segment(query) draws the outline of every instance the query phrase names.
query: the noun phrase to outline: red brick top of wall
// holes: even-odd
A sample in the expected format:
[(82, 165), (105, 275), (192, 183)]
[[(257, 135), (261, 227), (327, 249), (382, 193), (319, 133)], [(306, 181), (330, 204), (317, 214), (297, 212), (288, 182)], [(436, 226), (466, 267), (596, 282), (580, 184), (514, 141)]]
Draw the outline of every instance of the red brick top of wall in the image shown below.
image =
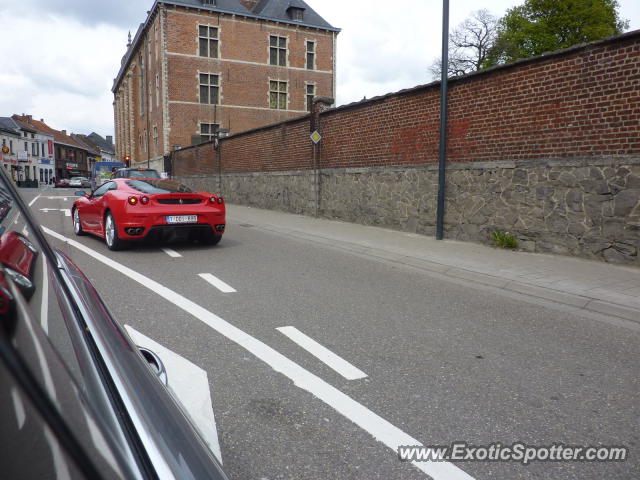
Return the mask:
[[(451, 81), (449, 91), (448, 160), (454, 162), (573, 157), (640, 155), (640, 30), (618, 37), (497, 68)], [(438, 162), (439, 120), (439, 83), (424, 86), (329, 110), (320, 114), (320, 128), (322, 135), (321, 164), (323, 168), (417, 165)], [(275, 171), (312, 168), (312, 150), (309, 135), (309, 115), (300, 119), (243, 133), (221, 141), (222, 172)], [(174, 164), (179, 165), (181, 157), (191, 154), (187, 151), (177, 152)], [(183, 174), (194, 173), (181, 168)]]

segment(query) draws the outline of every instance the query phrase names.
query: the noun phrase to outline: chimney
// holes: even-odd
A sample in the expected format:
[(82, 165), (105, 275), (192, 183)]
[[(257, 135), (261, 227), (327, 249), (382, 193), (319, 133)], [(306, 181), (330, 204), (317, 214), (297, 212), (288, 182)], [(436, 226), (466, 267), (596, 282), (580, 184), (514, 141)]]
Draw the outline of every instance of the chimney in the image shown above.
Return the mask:
[(65, 137), (67, 134), (66, 130), (61, 130), (61, 132)]
[(32, 115), (28, 115), (26, 116), (27, 120), (27, 123), (31, 125), (32, 123)]
[(109, 145), (113, 145), (113, 137), (111, 136), (106, 136), (106, 141)]
[(43, 121), (45, 120), (41, 118), (40, 121), (42, 123), (46, 123)]

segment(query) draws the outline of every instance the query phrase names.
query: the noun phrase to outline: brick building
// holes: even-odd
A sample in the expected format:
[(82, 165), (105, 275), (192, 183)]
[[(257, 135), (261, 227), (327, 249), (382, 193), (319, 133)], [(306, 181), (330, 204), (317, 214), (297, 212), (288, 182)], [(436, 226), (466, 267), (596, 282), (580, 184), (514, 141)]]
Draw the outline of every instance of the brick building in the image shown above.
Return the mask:
[(116, 142), (116, 158), (131, 156), (133, 163), (144, 162), (162, 170), (162, 156), (177, 148), (212, 139), (218, 133), (236, 133), (304, 115), (309, 111), (311, 99), (315, 96), (335, 97), (335, 58), (337, 29), (330, 25), (301, 0), (182, 0), (178, 2), (157, 0), (129, 44), (113, 86)]

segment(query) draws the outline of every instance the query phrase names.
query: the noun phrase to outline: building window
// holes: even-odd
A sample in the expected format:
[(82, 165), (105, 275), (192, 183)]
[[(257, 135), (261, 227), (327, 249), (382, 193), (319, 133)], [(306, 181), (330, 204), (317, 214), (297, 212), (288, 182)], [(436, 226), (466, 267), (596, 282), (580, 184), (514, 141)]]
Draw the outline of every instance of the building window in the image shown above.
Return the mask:
[(286, 66), (287, 41), (286, 37), (270, 36), (270, 65)]
[(199, 55), (205, 57), (218, 58), (218, 29), (219, 28), (199, 25)]
[(289, 7), (287, 10), (291, 19), (295, 21), (303, 21), (304, 14), (304, 10), (303, 8), (295, 7)]
[(24, 142), (24, 151), (28, 153), (28, 142)]
[(200, 103), (209, 104), (219, 104), (219, 76), (214, 74), (199, 74), (200, 84)]
[(270, 108), (274, 109), (278, 109), (287, 110), (287, 82), (277, 81), (270, 81)]
[(219, 130), (219, 124), (215, 123), (201, 123), (200, 128), (200, 133), (201, 141), (204, 142), (212, 140), (216, 137), (216, 135)]
[(155, 154), (158, 150), (158, 130), (156, 126), (153, 127), (153, 132)]
[(13, 142), (11, 139), (9, 142), (10, 153), (12, 154), (14, 153), (13, 148)]
[(315, 42), (311, 41), (307, 41), (306, 44), (306, 68), (310, 70), (314, 70), (315, 60)]
[(313, 99), (315, 96), (315, 90), (316, 86), (313, 84), (307, 84), (306, 87), (306, 103), (307, 111), (311, 112), (312, 111)]

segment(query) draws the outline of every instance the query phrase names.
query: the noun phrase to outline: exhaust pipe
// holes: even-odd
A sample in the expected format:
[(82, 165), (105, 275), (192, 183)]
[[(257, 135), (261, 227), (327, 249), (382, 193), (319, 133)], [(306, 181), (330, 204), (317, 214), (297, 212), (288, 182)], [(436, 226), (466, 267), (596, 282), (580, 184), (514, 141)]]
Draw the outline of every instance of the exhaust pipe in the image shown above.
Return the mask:
[(128, 235), (135, 236), (141, 235), (144, 231), (144, 227), (129, 227), (125, 228), (125, 231)]

